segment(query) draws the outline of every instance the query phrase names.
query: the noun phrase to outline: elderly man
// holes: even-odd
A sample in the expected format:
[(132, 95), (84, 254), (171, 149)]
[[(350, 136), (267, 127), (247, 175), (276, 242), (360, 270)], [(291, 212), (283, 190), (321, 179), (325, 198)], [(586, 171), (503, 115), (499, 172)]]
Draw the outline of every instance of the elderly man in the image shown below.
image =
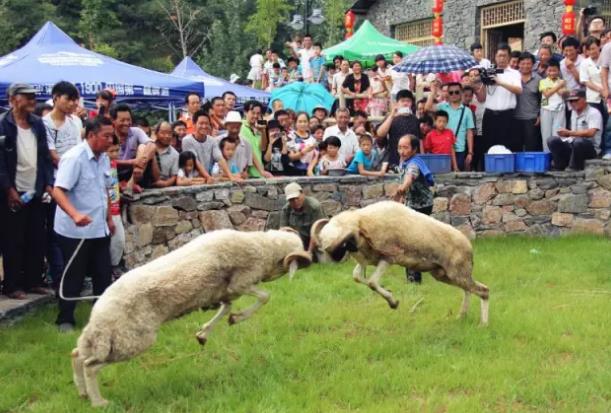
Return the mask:
[(252, 144), (245, 138), (241, 138), (240, 133), (243, 122), (239, 112), (235, 111), (230, 111), (227, 115), (224, 122), (227, 133), (226, 137), (236, 143), (236, 149), (233, 158), (241, 174), (241, 177), (245, 179), (249, 177), (249, 171), (253, 170), (257, 172), (257, 177), (263, 176), (268, 178), (273, 176), (269, 172), (265, 171), (261, 160), (260, 156), (254, 156)]
[[(64, 276), (63, 297), (78, 297), (81, 290), (85, 275), (92, 275), (93, 295), (100, 296), (111, 283), (110, 238), (115, 228), (109, 207), (110, 161), (106, 153), (113, 140), (113, 126), (110, 120), (103, 118), (98, 118), (86, 125), (86, 139), (63, 155), (60, 161), (53, 195), (59, 207), (56, 211), (54, 227), (65, 262), (70, 264)], [(63, 333), (73, 330), (75, 324), (74, 311), (76, 302), (59, 299), (59, 312), (56, 322)]]
[(572, 107), (571, 116), (570, 129), (562, 128), (557, 131), (559, 136), (548, 138), (548, 146), (552, 155), (554, 168), (558, 170), (563, 170), (568, 166), (572, 170), (584, 170), (585, 160), (595, 158), (600, 149), (602, 129), (602, 117), (599, 111), (587, 103), (585, 90), (572, 91), (567, 99)]
[(306, 197), (303, 193), (302, 187), (297, 182), (292, 182), (286, 186), (284, 190), (287, 203), (283, 208), (281, 212), (280, 223), (280, 227), (290, 227), (298, 232), (306, 249), (310, 249), (311, 245), (310, 230), (313, 223), (320, 219), (327, 218), (319, 201), (312, 197)]
[(45, 209), (42, 199), (45, 192), (50, 193), (53, 182), (53, 167), (48, 147), (45, 127), (41, 119), (33, 114), (35, 106), (35, 89), (26, 84), (14, 84), (9, 87), (8, 93), (11, 109), (0, 116), (0, 240), (2, 244), (4, 273), (4, 294), (14, 299), (26, 299), (26, 292), (47, 294), (41, 276), (43, 269), (46, 232), (45, 227)]

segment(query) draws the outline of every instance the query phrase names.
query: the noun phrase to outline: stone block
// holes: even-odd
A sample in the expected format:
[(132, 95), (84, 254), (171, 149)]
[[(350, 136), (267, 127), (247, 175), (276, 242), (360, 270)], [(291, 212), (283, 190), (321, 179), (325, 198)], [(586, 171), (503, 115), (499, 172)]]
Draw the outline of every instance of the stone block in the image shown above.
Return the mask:
[(572, 214), (558, 212), (554, 212), (552, 215), (551, 222), (552, 225), (562, 227), (568, 227), (572, 225), (574, 218)]
[(335, 184), (330, 183), (326, 183), (324, 184), (314, 184), (312, 188), (314, 192), (335, 192), (337, 189), (337, 185)]
[(165, 195), (162, 195), (158, 196), (153, 196), (147, 197), (142, 200), (142, 203), (146, 205), (155, 205), (163, 203), (169, 200), (170, 198), (171, 197)]
[(515, 232), (521, 232), (525, 231), (529, 228), (528, 227), (523, 221), (519, 220), (513, 220), (515, 221), (511, 221), (504, 224), (504, 229), (505, 231), (510, 233)]
[(360, 206), (361, 196), (361, 187), (354, 185), (340, 185), (339, 189), (341, 194), (342, 199), (342, 203), (347, 206), (356, 206), (356, 207)]
[(279, 198), (279, 194), (278, 190), (276, 186), (269, 186), (267, 189), (267, 197), (274, 200)]
[(596, 179), (596, 181), (600, 186), (609, 191), (611, 191), (611, 174), (608, 174), (604, 175), (599, 175)]
[(243, 191), (246, 193), (255, 193), (257, 192), (257, 188), (251, 185), (250, 185), (243, 187)]
[(267, 211), (252, 211), (251, 215), (256, 218), (261, 219), (267, 219), (269, 212)]
[(367, 200), (371, 199), (378, 198), (384, 195), (384, 185), (381, 183), (377, 184), (364, 185), (362, 189), (363, 199)]
[(571, 186), (570, 189), (572, 193), (577, 194), (585, 194), (587, 191), (588, 187), (586, 184), (580, 183), (581, 184), (576, 184)]
[(221, 188), (223, 189), (218, 189), (214, 191), (214, 199), (220, 201), (229, 200), (229, 189), (227, 188)]
[(243, 231), (249, 232), (256, 231), (261, 231), (265, 230), (266, 220), (253, 217), (249, 217), (247, 220), (237, 227), (238, 230)]
[(134, 224), (142, 224), (151, 222), (152, 218), (155, 213), (156, 208), (152, 206), (140, 205), (135, 204), (129, 207), (130, 221)]
[(176, 235), (174, 227), (155, 227), (153, 233), (153, 238), (152, 240), (153, 244), (161, 244), (174, 238)]
[(169, 251), (168, 247), (164, 245), (156, 245), (152, 250), (150, 258), (152, 260), (160, 257), (168, 253)]
[(205, 190), (202, 192), (200, 192), (196, 194), (195, 199), (200, 202), (208, 202), (213, 200), (214, 196), (214, 192), (211, 190)]
[(222, 210), (211, 210), (201, 212), (199, 216), (200, 221), (205, 232), (210, 232), (215, 230), (224, 229), (233, 229), (233, 226), (226, 211)]
[(528, 196), (524, 195), (517, 195), (515, 198), (514, 203), (516, 207), (521, 208), (525, 208), (531, 201)]
[(611, 205), (611, 192), (607, 191), (603, 189), (596, 189), (590, 192), (590, 200), (588, 206), (591, 208), (609, 208)]
[(528, 184), (526, 180), (499, 180), (496, 184), (496, 188), (499, 193), (505, 193), (522, 194), (528, 192)]
[(237, 226), (245, 222), (247, 218), (246, 215), (241, 212), (235, 211), (227, 211), (230, 219), (233, 225)]
[(391, 197), (396, 191), (399, 186), (399, 183), (397, 182), (390, 182), (384, 184), (384, 193), (386, 197)]
[(469, 195), (462, 193), (457, 194), (453, 195), (450, 201), (449, 209), (452, 215), (468, 215), (471, 211), (471, 199)]
[(197, 203), (193, 197), (189, 196), (183, 196), (173, 200), (172, 205), (175, 208), (182, 211), (194, 211), (197, 207)]
[(191, 222), (188, 220), (183, 220), (178, 222), (178, 223), (175, 227), (175, 231), (178, 235), (179, 234), (190, 231), (193, 229)]
[(321, 201), (321, 205), (325, 214), (330, 217), (331, 217), (339, 213), (342, 209), (342, 204), (337, 201), (329, 199), (330, 200)]
[(197, 209), (198, 211), (202, 211), (215, 210), (222, 209), (225, 205), (225, 203), (220, 201), (208, 201), (210, 202), (205, 202), (198, 204)]
[(515, 221), (521, 219), (516, 214), (511, 212), (506, 212), (508, 213), (504, 213), (502, 217), (502, 222), (505, 223)]
[(500, 223), (502, 219), (503, 213), (501, 208), (496, 206), (486, 206), (483, 210), (483, 214), (482, 223), (486, 225), (495, 224)]
[(500, 193), (502, 194), (498, 194), (492, 201), (492, 204), (496, 206), (510, 205), (514, 204), (515, 199), (515, 195), (514, 195), (510, 193)]
[(333, 193), (329, 192), (313, 192), (311, 196), (320, 201), (324, 201), (332, 198)]
[(431, 215), (434, 218), (440, 221), (445, 223), (450, 224), (451, 220), (450, 218), (450, 214), (447, 212), (442, 212), (440, 213), (435, 213)]
[(230, 195), (230, 199), (231, 203), (236, 204), (240, 204), (244, 202), (245, 196), (244, 192), (240, 190), (234, 190), (236, 191), (231, 191)]
[(572, 232), (593, 234), (598, 235), (603, 235), (605, 230), (604, 225), (601, 221), (594, 219), (588, 219), (576, 218), (573, 223), (571, 230)]
[(191, 234), (192, 233), (182, 233), (174, 238), (168, 242), (168, 246), (169, 250), (174, 250), (184, 245), (190, 241), (194, 238)]
[(195, 210), (187, 212), (183, 211), (180, 211), (179, 214), (179, 219), (183, 219), (190, 220), (198, 218), (198, 212)]
[(233, 205), (227, 209), (227, 212), (239, 212), (247, 216), (250, 215), (251, 211), (250, 207), (249, 207), (245, 205)]
[(438, 197), (433, 199), (433, 208), (432, 212), (435, 213), (446, 211), (447, 211), (449, 206), (449, 202), (448, 198), (442, 197)]
[(273, 211), (280, 210), (284, 205), (286, 201), (282, 198), (274, 200), (260, 195), (256, 193), (246, 192), (244, 203), (248, 206), (254, 210), (258, 210)]
[(473, 202), (477, 204), (484, 204), (495, 196), (497, 192), (495, 184), (492, 182), (487, 182), (482, 185), (478, 186), (473, 193)]
[(484, 237), (498, 237), (504, 235), (503, 231), (490, 229), (491, 230), (485, 230), (478, 234), (481, 236)]
[(609, 221), (611, 217), (611, 210), (609, 209), (596, 209), (594, 212), (594, 218), (598, 219), (605, 222)]
[(474, 240), (476, 237), (476, 233), (472, 227), (469, 223), (465, 223), (465, 224), (460, 225), (455, 229), (457, 229), (462, 233), (470, 240)]
[(152, 218), (152, 222), (155, 227), (170, 226), (175, 226), (178, 221), (178, 214), (177, 210), (170, 206), (157, 206)]
[(542, 199), (545, 195), (545, 191), (539, 188), (535, 188), (528, 192), (528, 197), (533, 200), (537, 200)]
[(519, 217), (523, 217), (527, 215), (527, 213), (526, 209), (520, 208), (518, 209), (517, 209), (513, 212)]
[(588, 198), (587, 194), (581, 194), (577, 195), (573, 194), (569, 194), (562, 196), (558, 203), (558, 212), (581, 213), (587, 211), (588, 202)]
[(452, 226), (457, 227), (458, 227), (465, 224), (470, 224), (468, 216), (451, 216), (451, 218), (450, 222)]
[(543, 200), (534, 201), (529, 204), (526, 208), (529, 214), (537, 216), (542, 215), (549, 215), (555, 211), (556, 207), (553, 202), (545, 199), (541, 199)]
[(192, 227), (195, 229), (196, 229), (200, 228), (201, 224), (201, 223), (198, 218), (196, 219), (191, 220)]
[(608, 222), (605, 227), (605, 231), (604, 233), (607, 237), (611, 238), (611, 222)]

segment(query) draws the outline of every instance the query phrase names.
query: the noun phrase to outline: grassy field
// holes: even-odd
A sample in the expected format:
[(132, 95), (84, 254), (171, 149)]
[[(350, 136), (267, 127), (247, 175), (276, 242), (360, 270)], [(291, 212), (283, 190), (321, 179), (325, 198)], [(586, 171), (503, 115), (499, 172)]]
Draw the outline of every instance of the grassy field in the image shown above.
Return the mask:
[[(382, 280), (401, 301), (398, 311), (391, 311), (381, 297), (351, 280), (352, 264), (315, 266), (298, 273), (292, 282), (285, 278), (265, 286), (273, 298), (252, 319), (233, 327), (220, 322), (203, 349), (193, 335), (213, 313), (195, 313), (164, 326), (154, 347), (137, 359), (105, 368), (100, 376), (102, 394), (112, 402), (104, 411), (117, 412), (361, 412), (611, 412), (611, 240), (582, 237), (554, 239), (507, 238), (476, 241), (475, 278), (491, 287), (490, 327), (479, 328), (479, 301), (474, 295), (470, 312), (465, 320), (455, 319), (463, 295), (458, 289), (436, 282), (427, 274), (421, 286), (407, 285), (401, 268), (395, 268)], [(79, 399), (72, 383), (69, 354), (79, 333), (59, 335), (53, 325), (54, 308), (44, 308), (13, 326), (0, 328), (0, 412), (93, 412), (87, 401)], [(79, 305), (79, 324), (86, 322), (89, 305)], [(249, 299), (241, 299), (235, 307), (249, 305)], [(413, 313), (409, 310), (423, 297)]]

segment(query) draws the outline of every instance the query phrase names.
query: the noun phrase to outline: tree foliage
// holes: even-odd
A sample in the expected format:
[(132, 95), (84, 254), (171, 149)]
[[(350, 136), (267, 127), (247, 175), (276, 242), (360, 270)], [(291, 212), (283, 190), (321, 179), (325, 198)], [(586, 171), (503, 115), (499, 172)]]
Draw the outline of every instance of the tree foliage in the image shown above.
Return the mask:
[[(22, 46), (50, 19), (78, 43), (88, 48), (132, 64), (157, 70), (168, 72), (186, 55), (193, 57), (209, 73), (226, 78), (233, 72), (245, 78), (248, 71), (248, 59), (257, 47), (272, 47), (282, 52), (284, 43), (296, 33), (287, 26), (291, 10), (302, 13), (303, 1), (297, 2), (285, 0), (39, 0), (0, 0), (0, 57)], [(343, 14), (347, 7), (348, 0), (313, 0), (309, 8), (322, 7), (326, 20), (321, 26), (310, 25), (310, 31), (316, 39), (328, 46), (341, 40)], [(182, 26), (178, 27), (177, 18), (181, 15)]]

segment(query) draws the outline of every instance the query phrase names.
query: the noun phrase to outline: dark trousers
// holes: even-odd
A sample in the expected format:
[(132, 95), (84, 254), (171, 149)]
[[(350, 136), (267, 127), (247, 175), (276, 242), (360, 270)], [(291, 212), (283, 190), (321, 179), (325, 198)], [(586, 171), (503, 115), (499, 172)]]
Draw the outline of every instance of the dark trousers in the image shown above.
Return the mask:
[[(111, 283), (110, 237), (103, 238), (86, 239), (72, 261), (65, 275), (63, 282), (63, 294), (65, 298), (78, 297), (83, 287), (84, 277), (91, 274), (93, 287), (93, 295), (100, 296)], [(56, 322), (57, 324), (68, 323), (75, 324), (74, 313), (76, 305), (76, 301), (67, 301), (59, 299), (59, 313)], [(80, 242), (80, 239), (68, 238), (57, 234), (64, 261), (67, 265), (72, 256), (75, 252)]]
[(6, 199), (2, 199), (0, 209), (1, 220), (3, 225), (0, 230), (2, 241), (4, 278), (3, 287), (4, 294), (9, 294), (19, 290), (27, 291), (33, 288), (44, 286), (43, 275), (45, 246), (46, 242), (45, 221), (46, 215), (45, 206), (39, 198), (35, 198), (16, 212), (10, 212)]
[[(421, 282), (421, 273), (416, 271), (409, 270), (408, 268), (405, 268), (406, 277), (408, 278), (408, 281), (419, 282)], [(424, 208), (416, 209), (415, 210), (426, 215), (431, 215), (433, 207), (429, 206)]]
[(564, 170), (567, 166), (576, 170), (583, 170), (585, 166), (585, 160), (596, 158), (596, 151), (592, 140), (587, 138), (577, 138), (572, 141), (574, 142), (565, 142), (559, 137), (550, 137), (547, 142), (549, 149), (552, 155), (553, 163), (555, 169)]
[(609, 140), (604, 138), (606, 138), (607, 130), (606, 132), (607, 124), (609, 119), (609, 115), (607, 107), (604, 101), (601, 100), (598, 104), (589, 103), (589, 105), (597, 109), (601, 113), (603, 120), (603, 132), (601, 138), (601, 154), (603, 155), (611, 150), (611, 148), (606, 148), (606, 141)]
[(47, 204), (47, 222), (46, 226), (47, 234), (47, 242), (46, 255), (49, 271), (49, 276), (51, 280), (53, 288), (57, 290), (58, 283), (63, 271), (63, 257), (60, 246), (59, 247), (58, 237), (54, 230), (54, 221), (57, 204), (53, 201), (49, 204)]
[(541, 133), (540, 128), (536, 123), (537, 119), (524, 120), (522, 119), (514, 119), (514, 134), (516, 142), (519, 142), (521, 147), (519, 151), (539, 152), (543, 150)]
[(501, 111), (495, 111), (486, 109), (484, 113), (483, 122), (483, 130), (485, 146), (485, 152), (487, 152), (490, 147), (496, 145), (503, 145), (513, 152), (517, 152), (521, 151), (521, 138), (514, 133), (513, 122), (514, 124), (513, 109)]
[(490, 147), (486, 148), (484, 137), (482, 135), (474, 136), (474, 153), (472, 163), (472, 171), (484, 171), (484, 164), (485, 166), (484, 160), (485, 154)]

